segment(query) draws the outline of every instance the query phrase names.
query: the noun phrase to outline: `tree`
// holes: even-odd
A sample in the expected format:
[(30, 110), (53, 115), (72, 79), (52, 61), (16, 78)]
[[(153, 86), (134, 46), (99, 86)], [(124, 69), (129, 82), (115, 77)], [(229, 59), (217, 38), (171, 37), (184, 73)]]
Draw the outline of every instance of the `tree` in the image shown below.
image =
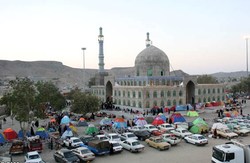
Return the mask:
[(198, 84), (217, 84), (218, 82), (216, 78), (210, 75), (200, 75), (202, 76), (198, 76), (197, 81)]
[(73, 99), (72, 108), (71, 106), (71, 111), (75, 112), (76, 113), (83, 114), (95, 112), (99, 110), (99, 103), (100, 105), (99, 99), (95, 96), (81, 92), (79, 91), (81, 90), (74, 90)]
[(235, 93), (239, 93), (244, 92), (250, 94), (250, 75), (249, 77), (241, 79), (240, 83), (237, 84), (232, 86), (231, 89), (231, 90), (235, 95)]

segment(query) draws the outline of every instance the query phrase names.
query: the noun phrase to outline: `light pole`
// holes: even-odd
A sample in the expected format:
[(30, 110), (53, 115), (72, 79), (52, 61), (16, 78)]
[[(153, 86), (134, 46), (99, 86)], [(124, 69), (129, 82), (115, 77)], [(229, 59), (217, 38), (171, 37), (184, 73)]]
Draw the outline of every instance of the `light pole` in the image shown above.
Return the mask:
[(83, 86), (85, 90), (85, 78), (84, 80), (85, 76), (85, 52), (86, 48), (81, 48), (83, 51)]
[(250, 37), (249, 36), (245, 36), (246, 44), (246, 64), (247, 78), (249, 76), (248, 69), (248, 40)]

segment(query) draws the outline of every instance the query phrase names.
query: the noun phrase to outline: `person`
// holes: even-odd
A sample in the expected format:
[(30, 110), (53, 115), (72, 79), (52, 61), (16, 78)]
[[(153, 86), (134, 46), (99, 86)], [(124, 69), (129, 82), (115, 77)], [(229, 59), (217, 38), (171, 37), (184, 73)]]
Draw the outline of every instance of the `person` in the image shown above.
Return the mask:
[(241, 106), (240, 111), (240, 115), (243, 115), (243, 111)]
[(5, 117), (3, 118), (4, 124), (6, 124), (6, 118)]
[(114, 154), (113, 153), (113, 145), (114, 144), (110, 143), (110, 155)]
[(217, 129), (215, 127), (214, 132), (214, 138), (218, 139), (217, 138)]

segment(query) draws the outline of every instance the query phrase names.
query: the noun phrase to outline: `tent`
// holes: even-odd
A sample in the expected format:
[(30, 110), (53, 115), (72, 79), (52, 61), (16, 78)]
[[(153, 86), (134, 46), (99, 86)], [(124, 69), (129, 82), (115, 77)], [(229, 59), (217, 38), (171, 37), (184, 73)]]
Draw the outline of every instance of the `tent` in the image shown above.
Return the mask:
[(50, 122), (55, 123), (56, 121), (56, 119), (55, 118), (51, 118), (50, 121)]
[(160, 117), (165, 123), (167, 121), (167, 117), (162, 113), (159, 113), (158, 116), (160, 116)]
[(192, 105), (189, 104), (186, 105), (180, 105), (176, 106), (176, 111), (186, 111), (187, 109), (187, 105), (188, 105), (189, 109), (189, 110), (193, 109)]
[(100, 121), (100, 125), (112, 125), (112, 123), (111, 119), (110, 119), (106, 117), (104, 118)]
[[(88, 122), (87, 124), (86, 120), (79, 120), (77, 124), (77, 126), (88, 126)], [(84, 118), (83, 117), (83, 119), (84, 119)]]
[(152, 121), (152, 125), (159, 125), (164, 123), (164, 122), (161, 118), (160, 116), (156, 116), (153, 122)]
[(71, 129), (69, 128), (62, 134), (61, 138), (64, 139), (66, 139), (68, 137), (72, 137), (73, 135), (73, 133)]
[(61, 126), (63, 124), (69, 124), (71, 120), (70, 119), (66, 114), (61, 120), (61, 124), (60, 122)]
[[(18, 135), (18, 139), (24, 139), (24, 135), (23, 130), (19, 130)], [(31, 136), (30, 132), (26, 131), (26, 136), (30, 137)]]
[(235, 110), (231, 112), (231, 117), (237, 117), (239, 114), (239, 112), (238, 112)]
[(40, 138), (45, 139), (49, 138), (49, 135), (48, 134), (43, 127), (39, 127), (41, 128), (38, 128), (35, 134), (36, 135), (40, 136)]
[(0, 144), (3, 145), (6, 141), (4, 136), (1, 132), (0, 134)]
[(171, 123), (180, 122), (186, 122), (185, 118), (180, 114), (180, 113), (176, 112), (174, 113), (170, 116), (169, 121), (173, 122)]
[(70, 125), (69, 127), (72, 131), (73, 133), (77, 133), (78, 130), (77, 129), (74, 125)]
[(214, 123), (212, 126), (212, 130), (215, 129), (228, 129), (227, 125), (220, 123)]
[(113, 126), (113, 128), (118, 128), (116, 129), (121, 128), (127, 128), (127, 123), (123, 118), (119, 117), (117, 118), (115, 118)]
[(200, 134), (202, 132), (206, 133), (207, 131), (208, 133), (209, 128), (207, 123), (201, 118), (200, 117), (196, 119), (192, 122), (193, 124), (193, 126), (188, 130), (191, 132), (195, 134), (198, 134), (196, 133)]
[(224, 117), (231, 117), (231, 116), (230, 112), (225, 111), (224, 114), (223, 112)]
[(6, 129), (5, 129), (3, 133), (6, 139), (9, 140), (15, 139), (19, 137), (18, 136), (16, 132), (17, 131), (12, 130), (14, 129), (8, 128)]
[(86, 128), (85, 133), (85, 134), (90, 135), (94, 133), (97, 134), (98, 133), (98, 129), (92, 124), (88, 124), (90, 125)]
[(135, 122), (136, 125), (139, 126), (143, 126), (147, 124), (147, 121), (142, 117), (141, 117), (137, 118), (137, 120)]
[(199, 116), (198, 112), (196, 111), (188, 111), (187, 114), (187, 116), (191, 117), (195, 117)]

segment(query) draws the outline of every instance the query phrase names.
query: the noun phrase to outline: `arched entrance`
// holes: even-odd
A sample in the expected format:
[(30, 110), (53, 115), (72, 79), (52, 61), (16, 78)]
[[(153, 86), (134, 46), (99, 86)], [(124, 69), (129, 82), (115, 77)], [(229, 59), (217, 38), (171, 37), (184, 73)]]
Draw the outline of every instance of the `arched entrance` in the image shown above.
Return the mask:
[(112, 105), (112, 99), (113, 93), (112, 95), (113, 89), (112, 84), (109, 80), (106, 84), (106, 103), (111, 103)]
[(195, 102), (195, 84), (191, 81), (189, 81), (186, 86), (186, 103), (189, 104), (194, 104)]

